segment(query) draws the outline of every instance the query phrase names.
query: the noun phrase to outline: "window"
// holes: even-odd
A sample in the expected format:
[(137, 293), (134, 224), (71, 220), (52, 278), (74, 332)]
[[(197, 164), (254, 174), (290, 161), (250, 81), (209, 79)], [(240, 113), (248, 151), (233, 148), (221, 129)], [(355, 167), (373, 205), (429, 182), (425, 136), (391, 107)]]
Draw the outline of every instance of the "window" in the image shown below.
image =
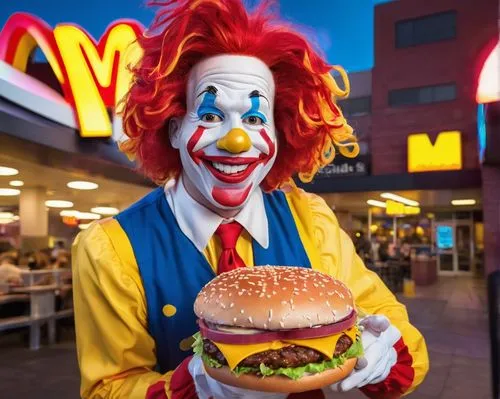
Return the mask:
[(396, 48), (403, 48), (454, 39), (456, 35), (456, 11), (446, 12), (430, 15), (414, 19), (397, 22), (395, 28)]
[(439, 85), (423, 87), (399, 89), (389, 91), (389, 106), (395, 106), (414, 105), (421, 104), (427, 104), (439, 102), (450, 101), (456, 99), (456, 84), (446, 84), (444, 85)]
[(371, 110), (371, 96), (361, 97), (348, 99), (339, 101), (339, 106), (345, 116), (356, 116), (370, 114)]

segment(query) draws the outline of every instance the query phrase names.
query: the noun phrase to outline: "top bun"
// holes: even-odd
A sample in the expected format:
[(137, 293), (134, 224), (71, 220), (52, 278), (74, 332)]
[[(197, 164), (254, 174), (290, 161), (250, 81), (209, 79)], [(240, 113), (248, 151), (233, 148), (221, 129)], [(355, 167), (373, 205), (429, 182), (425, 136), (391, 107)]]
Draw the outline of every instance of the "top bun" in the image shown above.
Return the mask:
[(332, 277), (309, 268), (276, 266), (258, 266), (250, 268), (239, 268), (216, 277), (202, 289), (195, 300), (194, 311), (199, 318), (214, 324), (248, 329), (277, 330), (308, 328), (340, 322), (351, 314), (354, 308), (353, 298), (349, 289), (341, 282)]

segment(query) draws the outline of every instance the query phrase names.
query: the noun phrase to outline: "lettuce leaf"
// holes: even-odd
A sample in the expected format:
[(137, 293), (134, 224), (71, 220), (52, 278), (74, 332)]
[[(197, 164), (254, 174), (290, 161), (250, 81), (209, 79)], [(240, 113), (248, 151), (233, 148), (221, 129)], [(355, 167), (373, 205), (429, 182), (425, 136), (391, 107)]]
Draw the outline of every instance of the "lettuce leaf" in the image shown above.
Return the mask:
[[(258, 368), (241, 366), (237, 366), (232, 372), (238, 376), (244, 374), (255, 374), (259, 373), (263, 376), (281, 375), (295, 380), (299, 379), (307, 373), (313, 374), (322, 372), (326, 370), (338, 367), (344, 364), (347, 359), (361, 357), (363, 354), (363, 347), (359, 335), (353, 345), (343, 354), (337, 357), (318, 363), (311, 363), (301, 367), (272, 369), (263, 364)], [(194, 336), (195, 340), (193, 344), (193, 350), (196, 355), (201, 356), (205, 363), (212, 367), (217, 368), (224, 367), (218, 361), (210, 357), (203, 352), (203, 339), (200, 333), (196, 333)]]

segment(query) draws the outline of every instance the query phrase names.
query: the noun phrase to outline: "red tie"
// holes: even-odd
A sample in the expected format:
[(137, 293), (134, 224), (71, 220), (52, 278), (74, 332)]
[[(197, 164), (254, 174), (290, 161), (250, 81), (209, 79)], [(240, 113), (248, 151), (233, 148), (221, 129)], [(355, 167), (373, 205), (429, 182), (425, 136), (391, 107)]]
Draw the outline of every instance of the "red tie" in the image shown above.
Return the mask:
[(215, 233), (221, 239), (222, 251), (219, 260), (217, 272), (219, 274), (230, 271), (237, 268), (246, 266), (244, 262), (238, 254), (236, 250), (236, 243), (243, 229), (243, 228), (238, 222), (230, 222), (232, 223), (220, 224)]

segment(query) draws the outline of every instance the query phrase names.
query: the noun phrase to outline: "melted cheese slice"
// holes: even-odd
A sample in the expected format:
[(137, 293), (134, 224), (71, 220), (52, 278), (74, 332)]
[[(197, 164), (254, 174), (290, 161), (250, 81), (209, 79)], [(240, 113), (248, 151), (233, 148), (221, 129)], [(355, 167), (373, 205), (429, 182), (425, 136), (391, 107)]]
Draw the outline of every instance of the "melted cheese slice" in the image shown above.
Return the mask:
[(228, 344), (213, 342), (222, 353), (227, 361), (231, 371), (243, 360), (252, 355), (269, 350), (278, 350), (290, 345), (294, 345), (306, 347), (313, 349), (323, 354), (330, 359), (332, 358), (337, 342), (340, 338), (344, 334), (350, 337), (354, 343), (357, 333), (357, 328), (353, 327), (348, 330), (332, 336), (310, 339), (303, 339), (280, 341), (273, 341), (265, 343), (240, 345), (236, 344)]

